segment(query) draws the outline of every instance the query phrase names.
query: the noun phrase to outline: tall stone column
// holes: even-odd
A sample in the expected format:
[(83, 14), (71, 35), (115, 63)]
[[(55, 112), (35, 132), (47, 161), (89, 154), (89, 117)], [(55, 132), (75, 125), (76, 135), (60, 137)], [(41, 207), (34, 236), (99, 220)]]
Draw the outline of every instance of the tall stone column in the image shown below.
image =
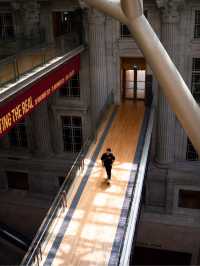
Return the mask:
[(21, 3), (21, 5), (20, 10), (23, 21), (24, 35), (29, 39), (39, 39), (40, 37), (40, 5), (37, 0), (27, 0)]
[[(166, 164), (174, 162), (175, 152), (175, 131), (176, 119), (175, 115), (171, 110), (166, 100), (166, 99), (161, 90), (159, 90), (158, 101), (158, 110), (157, 139), (156, 160), (160, 163)], [(179, 19), (180, 17), (179, 10), (183, 3), (183, 0), (156, 0), (158, 6), (161, 10), (162, 19), (161, 36), (161, 41), (175, 64), (177, 67), (178, 61), (178, 47), (177, 42)]]
[(49, 115), (50, 123), (50, 128), (52, 139), (52, 147), (54, 154), (58, 155), (63, 153), (64, 149), (63, 142), (63, 133), (61, 119), (61, 115), (59, 111), (58, 111), (56, 107), (59, 105), (59, 91), (56, 91), (48, 100), (49, 107), (50, 107), (48, 111)]
[(89, 32), (88, 36), (89, 40), (89, 44), (90, 66), (90, 74), (91, 98), (92, 110), (94, 122), (94, 127), (96, 123), (102, 109), (106, 101), (108, 96), (107, 85), (107, 63), (106, 59), (105, 34), (105, 16), (98, 12), (93, 9), (88, 9), (89, 27)]
[(14, 16), (15, 24), (15, 37), (20, 38), (23, 31), (22, 27), (21, 26), (22, 22), (22, 18), (20, 10), (21, 6), (21, 5), (18, 1), (14, 0), (16, 1), (12, 0), (14, 1), (10, 2), (11, 8), (12, 8), (12, 12)]
[[(107, 78), (108, 76), (107, 83), (107, 89), (108, 95), (113, 96), (115, 89), (114, 78), (115, 80), (115, 71), (113, 57), (113, 36), (114, 32), (113, 27), (113, 18), (109, 17), (106, 17), (106, 32), (105, 30), (106, 38), (106, 51), (107, 69)], [(113, 34), (110, 33), (112, 32)]]
[(50, 125), (49, 121), (48, 112), (47, 102), (44, 102), (38, 106), (32, 114), (32, 124), (34, 135), (34, 147), (33, 151), (37, 156), (41, 157), (45, 156), (46, 157), (50, 156), (52, 153), (51, 139), (50, 132)]

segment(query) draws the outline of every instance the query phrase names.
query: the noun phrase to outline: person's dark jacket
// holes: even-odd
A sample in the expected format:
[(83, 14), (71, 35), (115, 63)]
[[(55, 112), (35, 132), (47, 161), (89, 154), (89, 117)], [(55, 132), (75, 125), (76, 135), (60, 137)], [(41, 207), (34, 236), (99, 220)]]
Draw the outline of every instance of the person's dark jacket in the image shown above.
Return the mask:
[(108, 153), (104, 153), (101, 157), (101, 159), (103, 163), (104, 166), (107, 167), (112, 167), (112, 165), (115, 159), (115, 157), (112, 153), (106, 154)]

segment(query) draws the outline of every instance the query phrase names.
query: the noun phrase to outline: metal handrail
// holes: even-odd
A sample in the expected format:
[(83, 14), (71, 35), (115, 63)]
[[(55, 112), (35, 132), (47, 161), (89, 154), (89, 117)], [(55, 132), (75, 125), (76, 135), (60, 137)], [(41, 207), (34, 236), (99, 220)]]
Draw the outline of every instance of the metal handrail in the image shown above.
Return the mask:
[[(0, 87), (10, 82), (16, 81), (22, 76), (28, 72), (32, 71), (37, 67), (41, 67), (54, 58), (58, 57), (81, 45), (80, 40), (75, 40), (74, 43), (71, 39), (71, 43), (68, 39), (69, 34), (64, 34), (64, 35), (57, 37), (54, 42), (50, 43), (41, 43), (18, 52), (14, 54), (0, 60)], [(33, 56), (37, 51), (38, 53), (37, 60), (32, 61), (31, 57), (29, 61), (28, 56)], [(23, 66), (23, 61), (28, 59), (28, 65)], [(5, 68), (8, 67), (7, 73), (5, 75)]]
[(25, 36), (20, 36), (7, 39), (1, 39), (0, 42), (1, 48), (5, 49), (10, 46), (14, 47), (13, 48), (13, 54), (17, 52), (22, 51), (29, 48), (43, 44), (46, 42), (46, 33), (43, 29), (42, 33), (41, 30), (39, 36), (35, 37), (29, 38)]
[(91, 138), (88, 138), (88, 139), (82, 148), (75, 160), (73, 164), (65, 178), (65, 180), (58, 192), (45, 218), (42, 223), (27, 252), (20, 265), (20, 266), (31, 265), (33, 264), (35, 260), (37, 261), (37, 265), (39, 265), (39, 260), (43, 259), (42, 258), (42, 247), (48, 235), (49, 231), (49, 229), (57, 217), (58, 211), (65, 208), (67, 205), (67, 198), (69, 195), (69, 191), (75, 184), (77, 174), (78, 170), (84, 166), (83, 160), (91, 142)]
[[(55, 37), (54, 41), (50, 42), (46, 42), (45, 40), (41, 41), (41, 40), (33, 42), (32, 44), (26, 47), (22, 47), (18, 50), (13, 53), (9, 55), (4, 58), (0, 59), (0, 63), (8, 59), (10, 59), (17, 56), (18, 55), (23, 53), (29, 51), (42, 48), (46, 48), (51, 47), (60, 41), (61, 41), (71, 34), (72, 36), (73, 32), (71, 33), (66, 33), (59, 36)], [(16, 42), (20, 40), (21, 42), (28, 41), (29, 41), (29, 39), (23, 38), (17, 38), (19, 39), (14, 39), (13, 42)], [(12, 42), (10, 41), (8, 42), (4, 41), (0, 43), (2, 45)], [(75, 32), (74, 32), (75, 34), (77, 33)]]
[(120, 266), (125, 266), (129, 265), (132, 247), (133, 242), (135, 238), (135, 233), (140, 209), (142, 193), (143, 186), (145, 175), (147, 163), (149, 152), (150, 146), (153, 127), (155, 108), (153, 104), (150, 111), (150, 115), (148, 123), (147, 131), (146, 131), (144, 143), (141, 157), (139, 165), (136, 173), (135, 182), (130, 205), (128, 212), (128, 218), (126, 224), (125, 235), (123, 241), (123, 243), (120, 250), (120, 254), (118, 264)]

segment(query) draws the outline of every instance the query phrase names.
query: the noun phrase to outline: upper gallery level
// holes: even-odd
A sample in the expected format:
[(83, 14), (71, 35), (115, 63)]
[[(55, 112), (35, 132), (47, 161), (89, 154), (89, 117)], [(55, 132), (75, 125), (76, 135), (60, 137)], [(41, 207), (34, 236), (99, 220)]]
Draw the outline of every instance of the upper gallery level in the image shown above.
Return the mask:
[(5, 84), (14, 83), (26, 74), (37, 70), (37, 68), (49, 63), (53, 59), (60, 57), (84, 43), (82, 20), (82, 12), (78, 4), (71, 3), (65, 4), (62, 8), (60, 4), (50, 3), (50, 1), (0, 1), (0, 63), (0, 83), (1, 93), (5, 88)]

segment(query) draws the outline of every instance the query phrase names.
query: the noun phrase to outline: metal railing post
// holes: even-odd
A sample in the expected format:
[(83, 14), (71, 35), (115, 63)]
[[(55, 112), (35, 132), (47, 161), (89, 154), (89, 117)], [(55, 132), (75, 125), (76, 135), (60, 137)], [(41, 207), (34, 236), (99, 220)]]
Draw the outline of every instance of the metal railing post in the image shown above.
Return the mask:
[(17, 56), (15, 56), (13, 63), (14, 73), (15, 77), (15, 81), (17, 81), (19, 78), (19, 71), (17, 59)]
[(41, 48), (42, 50), (43, 64), (44, 66), (46, 61), (45, 55), (45, 52), (46, 48), (42, 47), (44, 48)]
[(66, 191), (63, 191), (62, 193), (62, 197), (63, 205), (66, 209), (67, 206), (67, 196)]
[(40, 256), (40, 260), (42, 260), (42, 254), (41, 245), (38, 247)]
[(36, 256), (37, 266), (39, 266), (39, 258), (37, 253)]
[[(71, 188), (75, 182), (75, 178), (78, 172), (78, 166), (82, 160), (81, 160), (86, 151), (84, 147), (89, 147), (89, 144), (91, 140), (89, 137), (88, 139), (84, 146), (81, 150), (75, 160), (73, 164), (66, 177), (66, 179), (61, 187), (54, 200), (45, 218), (32, 242), (31, 247), (30, 245), (29, 249), (21, 263), (20, 266), (33, 265), (33, 261), (37, 260), (37, 266), (39, 266), (40, 258), (42, 261), (42, 246), (44, 245), (45, 241), (48, 243), (47, 236), (50, 230), (52, 224), (58, 216), (58, 213), (60, 209), (60, 205), (64, 213), (65, 209), (66, 211), (67, 203), (67, 197)], [(67, 181), (71, 179), (72, 183)]]

